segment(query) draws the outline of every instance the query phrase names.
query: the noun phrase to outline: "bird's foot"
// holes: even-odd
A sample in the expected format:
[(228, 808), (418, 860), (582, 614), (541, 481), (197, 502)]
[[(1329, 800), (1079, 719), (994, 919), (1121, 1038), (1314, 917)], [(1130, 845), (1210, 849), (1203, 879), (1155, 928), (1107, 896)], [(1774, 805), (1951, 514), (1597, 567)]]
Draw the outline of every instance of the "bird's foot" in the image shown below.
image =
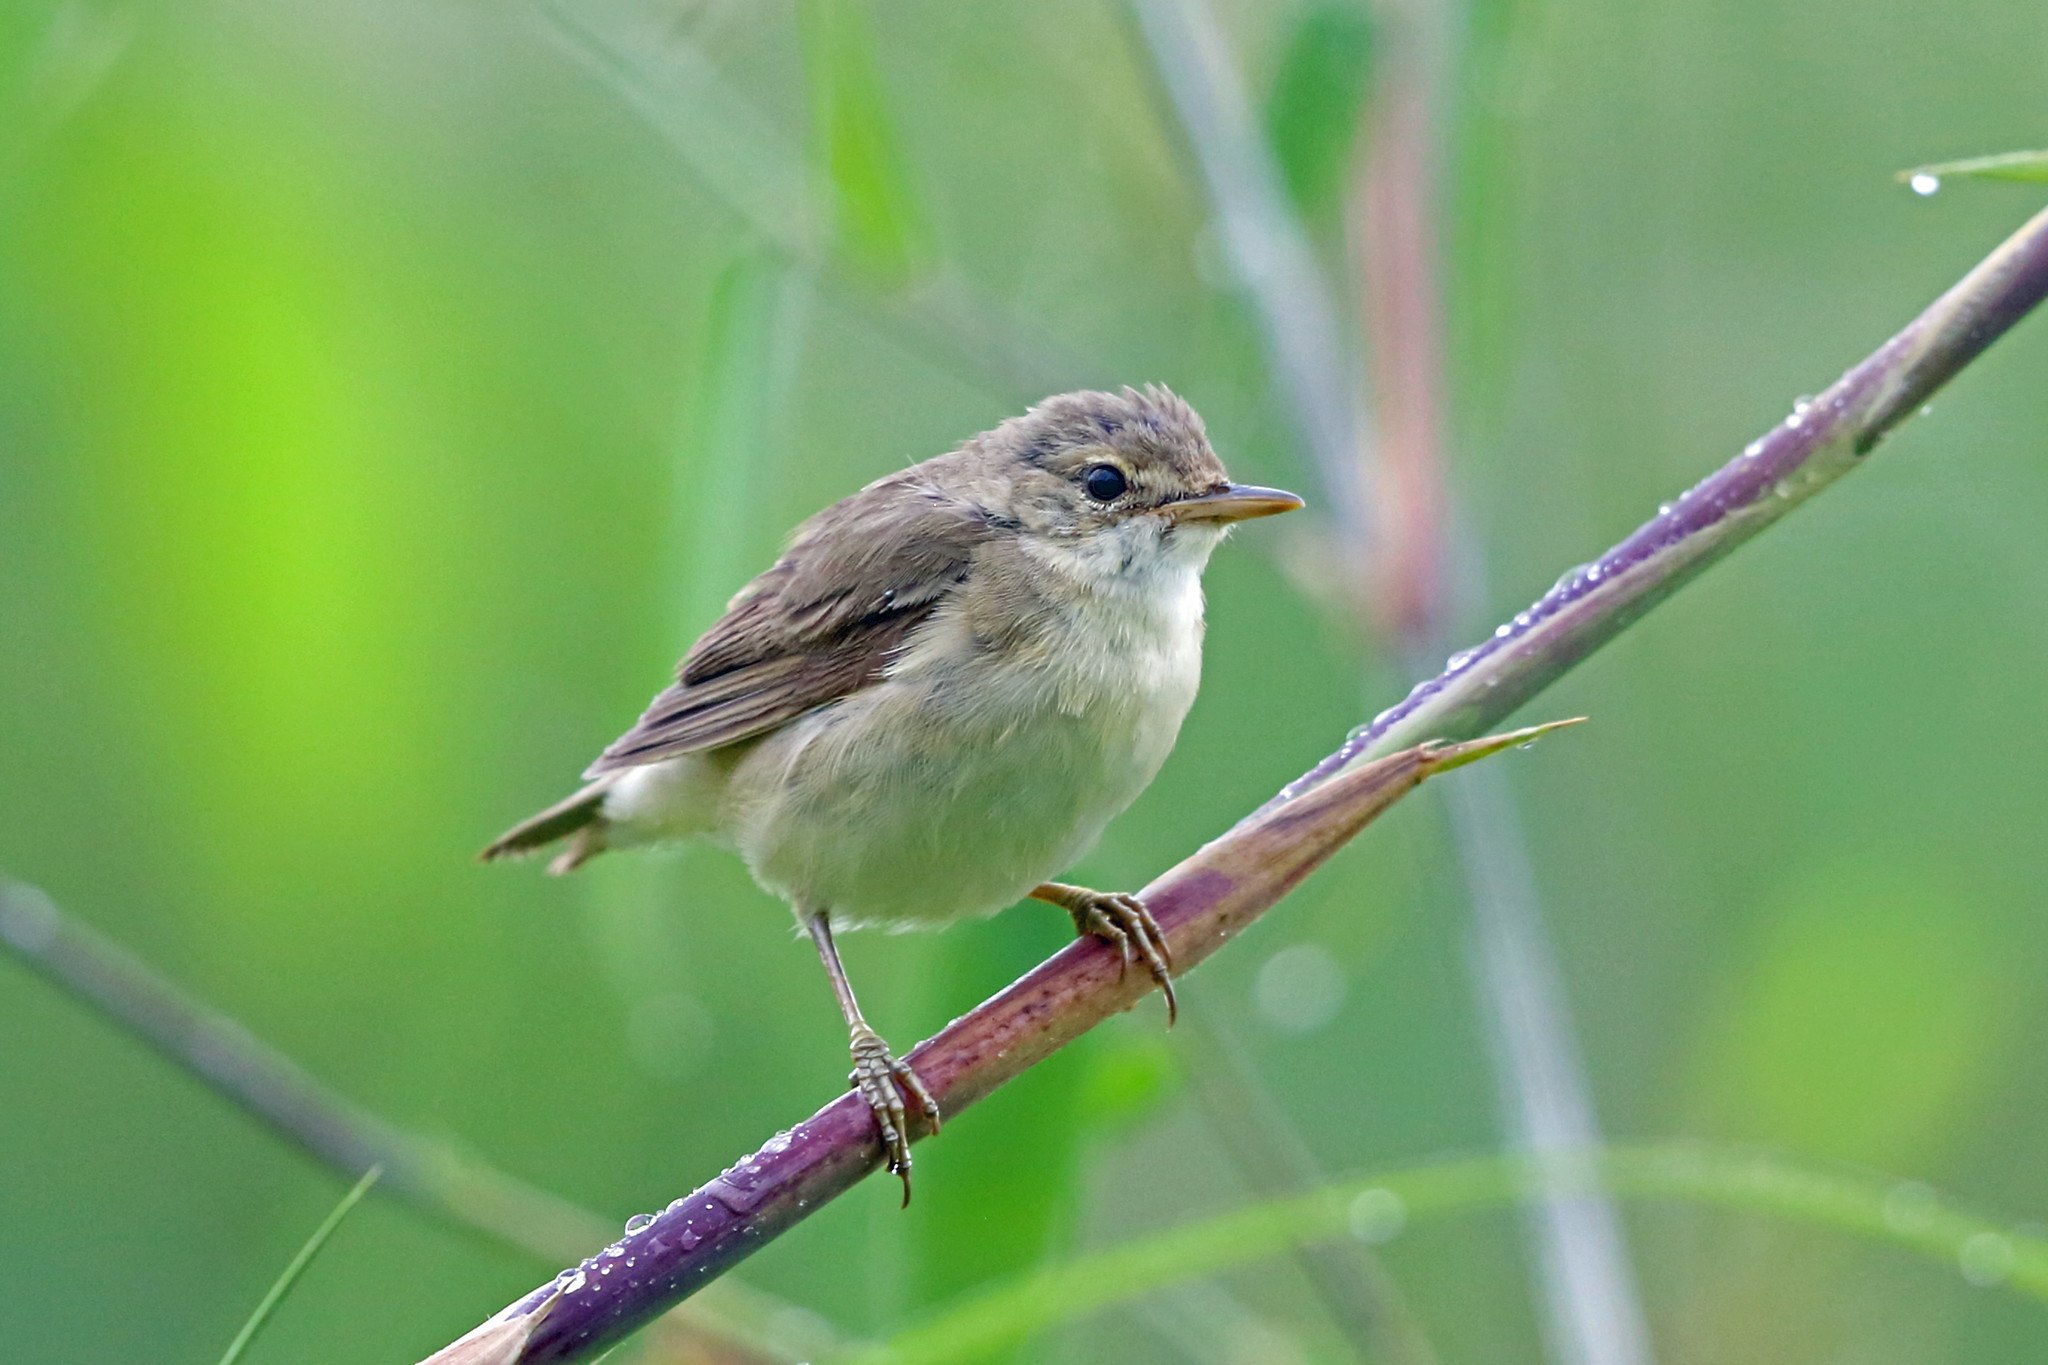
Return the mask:
[(1063, 902), (1072, 917), (1078, 934), (1102, 938), (1118, 950), (1122, 972), (1127, 973), (1135, 956), (1141, 957), (1165, 997), (1171, 1027), (1177, 1018), (1177, 1002), (1171, 975), (1172, 953), (1159, 924), (1139, 897), (1125, 893), (1109, 893), (1073, 887)]
[(911, 1194), (910, 1113), (920, 1113), (932, 1134), (940, 1131), (940, 1109), (924, 1083), (907, 1064), (897, 1059), (880, 1036), (864, 1025), (854, 1029), (850, 1038), (853, 1068), (848, 1081), (868, 1105), (876, 1121), (888, 1170), (900, 1177), (903, 1187), (903, 1204), (907, 1206)]

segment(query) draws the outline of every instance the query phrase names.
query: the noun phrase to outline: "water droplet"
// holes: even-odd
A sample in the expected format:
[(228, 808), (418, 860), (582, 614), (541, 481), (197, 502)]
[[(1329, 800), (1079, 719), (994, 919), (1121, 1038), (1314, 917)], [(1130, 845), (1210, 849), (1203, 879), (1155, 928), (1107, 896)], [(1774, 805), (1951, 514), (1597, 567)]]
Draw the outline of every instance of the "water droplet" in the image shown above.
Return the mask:
[(2001, 1283), (2009, 1277), (2016, 1265), (2016, 1254), (2008, 1238), (1996, 1232), (1980, 1232), (1972, 1235), (1963, 1242), (1958, 1254), (1959, 1266), (1965, 1279), (1974, 1286), (1989, 1287)]
[(624, 1225), (624, 1231), (628, 1234), (635, 1233), (652, 1224), (655, 1220), (654, 1215), (646, 1213), (639, 1213), (629, 1218)]
[(600, 1266), (600, 1275), (605, 1276), (609, 1276), (612, 1272), (612, 1265), (608, 1263)]
[(1797, 429), (1803, 426), (1804, 416), (1800, 409), (1796, 409), (1785, 419), (1784, 424), (1787, 428)]
[(1658, 514), (1661, 516), (1668, 516), (1674, 511), (1674, 504), (1670, 502), (1665, 502), (1658, 505)]
[(753, 1209), (763, 1194), (763, 1190), (736, 1183), (722, 1175), (706, 1185), (705, 1191), (728, 1212), (743, 1217)]
[(787, 1150), (792, 1142), (792, 1134), (787, 1130), (783, 1130), (775, 1135), (763, 1145), (762, 1152), (768, 1155), (777, 1155)]
[(573, 1294), (583, 1289), (588, 1282), (587, 1274), (579, 1267), (570, 1273), (570, 1277), (561, 1290), (564, 1295)]
[(1603, 572), (1601, 565), (1597, 562), (1588, 565), (1585, 570), (1585, 580), (1589, 583), (1597, 583), (1602, 576)]
[(1931, 402), (1923, 405), (1918, 409), (1918, 415), (1922, 417), (1930, 416), (1935, 408)]
[(1385, 1243), (1400, 1233), (1405, 1226), (1407, 1218), (1405, 1204), (1398, 1194), (1384, 1188), (1374, 1188), (1363, 1191), (1352, 1200), (1348, 1212), (1348, 1224), (1353, 1237), (1370, 1244)]
[(1932, 196), (1941, 189), (1941, 179), (1936, 175), (1924, 171), (1912, 175), (1909, 180), (1909, 186), (1914, 193), (1922, 197)]
[(1743, 457), (1747, 459), (1755, 459), (1763, 452), (1764, 444), (1762, 440), (1752, 441), (1743, 451)]
[(1514, 628), (1512, 624), (1504, 623), (1494, 630), (1493, 637), (1497, 639), (1505, 638), (1512, 633)]
[(1814, 401), (1813, 396), (1802, 394), (1795, 398), (1793, 405), (1793, 412), (1803, 415), (1812, 408)]

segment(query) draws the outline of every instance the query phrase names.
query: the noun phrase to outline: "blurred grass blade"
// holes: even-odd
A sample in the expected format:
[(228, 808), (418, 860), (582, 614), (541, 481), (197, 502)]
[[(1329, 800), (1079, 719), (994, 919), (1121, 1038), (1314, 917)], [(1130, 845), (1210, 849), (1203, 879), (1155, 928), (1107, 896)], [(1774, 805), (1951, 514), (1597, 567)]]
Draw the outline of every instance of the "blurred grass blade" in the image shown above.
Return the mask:
[(1674, 1144), (1582, 1154), (1568, 1164), (1508, 1155), (1461, 1159), (1334, 1183), (1309, 1194), (1253, 1205), (1091, 1253), (973, 1296), (891, 1341), (852, 1358), (862, 1365), (938, 1365), (1014, 1344), (1036, 1333), (1173, 1284), (1246, 1264), (1305, 1242), (1348, 1236), (1385, 1242), (1419, 1219), (1478, 1211), (1540, 1197), (1600, 1189), (1622, 1197), (1741, 1209), (1831, 1228), (1910, 1250), (1961, 1272), (1973, 1285), (1998, 1285), (2048, 1304), (2048, 1238), (1961, 1212), (1923, 1185), (1819, 1167), (1771, 1154)]
[(874, 35), (862, 0), (803, 0), (798, 10), (805, 69), (810, 90), (815, 134), (836, 205), (839, 246), (867, 273), (885, 285), (900, 285), (918, 274), (929, 259), (930, 234), (912, 191), (900, 138), (886, 108), (884, 82), (876, 59)]
[(1970, 178), (2039, 183), (2048, 183), (2048, 150), (2010, 152), (1928, 164), (1898, 172), (1895, 179), (1923, 194), (1932, 194), (1945, 180)]
[(342, 1222), (381, 1177), (382, 1167), (373, 1165), (342, 1198), (293, 1258), (267, 1292), (221, 1358), (218, 1365), (237, 1365), (253, 1340)]
[(15, 170), (42, 142), (89, 101), (130, 48), (137, 21), (131, 7), (69, 0), (57, 7), (43, 33), (28, 46), (18, 67), (0, 75), (0, 176)]
[(1360, 115), (1371, 87), (1375, 46), (1373, 22), (1368, 15), (1350, 4), (1324, 4), (1309, 11), (1294, 29), (1265, 104), (1265, 122), (1268, 138), (1291, 197), (1305, 215), (1318, 215), (1336, 203), (1360, 126)]
[(1369, 501), (1357, 482), (1360, 452), (1371, 431), (1349, 361), (1349, 337), (1332, 301), (1337, 297), (1304, 230), (1233, 56), (1226, 30), (1205, 0), (1126, 0), (1201, 178), (1230, 269), (1255, 309), (1270, 372), (1330, 493), (1330, 510), (1351, 542), (1366, 543), (1362, 514)]
[(681, 608), (675, 620), (664, 623), (662, 641), (693, 638), (722, 612), (733, 590), (733, 566), (775, 554), (774, 530), (759, 516), (737, 515), (754, 490), (778, 485), (786, 475), (781, 461), (790, 443), (784, 425), (796, 388), (809, 293), (804, 272), (792, 270), (765, 254), (748, 249), (719, 272), (703, 321), (704, 337), (700, 375), (685, 401), (673, 450), (670, 525), (664, 581), (671, 585)]
[(537, 8), (549, 32), (565, 50), (593, 71), (663, 138), (698, 180), (775, 248), (802, 262), (819, 256), (808, 179), (801, 155), (780, 132), (735, 90), (705, 53), (652, 20), (594, 7), (538, 0)]

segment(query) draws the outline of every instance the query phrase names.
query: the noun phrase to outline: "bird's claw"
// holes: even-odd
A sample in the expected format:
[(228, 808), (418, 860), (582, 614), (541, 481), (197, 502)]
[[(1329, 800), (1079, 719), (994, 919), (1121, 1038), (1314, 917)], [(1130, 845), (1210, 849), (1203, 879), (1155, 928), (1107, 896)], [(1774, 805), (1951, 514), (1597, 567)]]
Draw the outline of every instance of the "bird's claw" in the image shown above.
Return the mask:
[(1135, 895), (1091, 891), (1081, 900), (1068, 907), (1078, 934), (1100, 937), (1117, 949), (1121, 960), (1120, 974), (1127, 974), (1135, 954), (1143, 958), (1150, 974), (1162, 990), (1168, 1010), (1170, 1028), (1177, 1019), (1177, 1001), (1171, 976), (1172, 954), (1163, 931), (1145, 904)]
[(913, 1111), (922, 1116), (932, 1134), (940, 1130), (940, 1109), (927, 1088), (909, 1065), (895, 1058), (884, 1041), (870, 1028), (855, 1029), (850, 1040), (853, 1066), (848, 1083), (868, 1105), (876, 1122), (888, 1171), (901, 1177), (904, 1205), (909, 1204), (911, 1191), (910, 1116)]

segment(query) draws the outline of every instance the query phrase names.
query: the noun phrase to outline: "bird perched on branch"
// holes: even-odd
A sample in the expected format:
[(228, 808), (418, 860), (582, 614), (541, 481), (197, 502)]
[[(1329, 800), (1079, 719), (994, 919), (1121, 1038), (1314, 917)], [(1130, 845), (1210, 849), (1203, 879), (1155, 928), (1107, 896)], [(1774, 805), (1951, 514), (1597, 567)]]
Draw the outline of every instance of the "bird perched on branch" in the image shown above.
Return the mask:
[(1173, 1004), (1168, 944), (1138, 899), (1046, 880), (1076, 861), (1159, 772), (1197, 691), (1204, 617), (1199, 575), (1232, 523), (1301, 507), (1293, 493), (1230, 483), (1193, 408), (1166, 388), (1056, 395), (952, 451), (882, 478), (801, 524), (780, 560), (744, 588), (680, 663), (677, 679), (585, 773), (588, 786), (502, 835), (482, 855), (489, 860), (564, 844), (549, 870), (568, 873), (602, 852), (698, 836), (736, 850), (761, 886), (788, 901), (818, 950), (850, 1032), (854, 1086), (874, 1112), (887, 1165), (909, 1189), (911, 1118), (937, 1131), (941, 1114), (926, 1087), (864, 1020), (833, 943), (835, 927), (936, 927), (1034, 898), (1065, 908), (1079, 933), (1107, 939), (1128, 965), (1141, 958)]

